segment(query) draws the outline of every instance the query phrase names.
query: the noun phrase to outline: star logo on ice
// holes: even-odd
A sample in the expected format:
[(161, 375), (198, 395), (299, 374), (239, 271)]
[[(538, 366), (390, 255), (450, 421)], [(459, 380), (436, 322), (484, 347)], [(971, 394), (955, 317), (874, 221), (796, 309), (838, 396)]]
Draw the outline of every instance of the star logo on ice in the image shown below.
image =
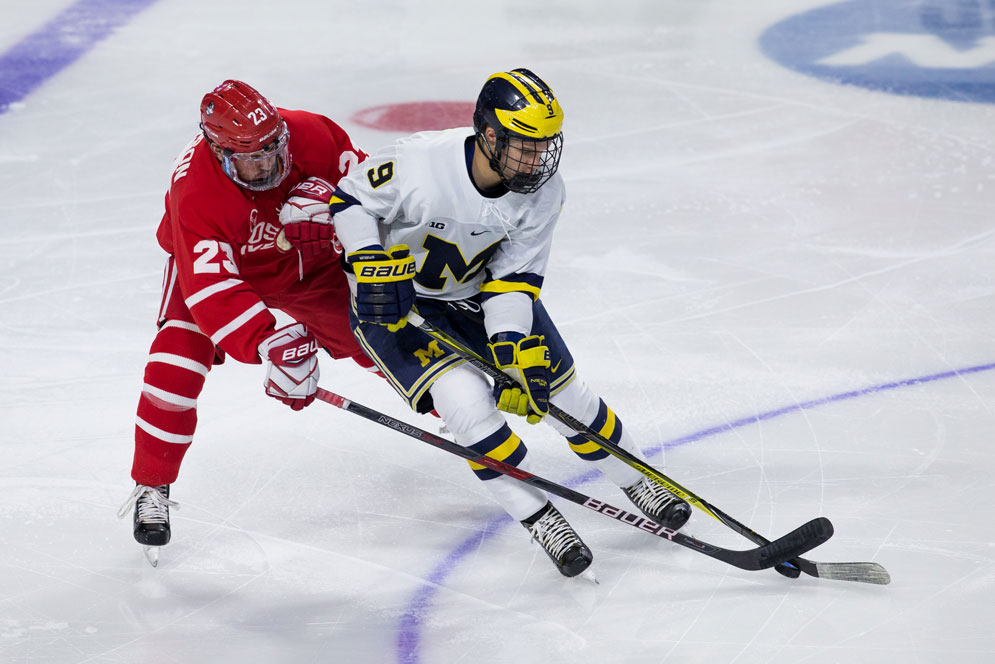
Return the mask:
[(898, 33), (872, 33), (864, 37), (862, 43), (819, 60), (817, 64), (835, 66), (856, 66), (869, 64), (894, 55), (901, 56), (920, 68), (943, 69), (972, 69), (995, 63), (995, 36), (984, 38), (978, 41), (976, 46), (967, 50), (958, 49), (934, 35), (926, 34), (919, 35)]
[(800, 72), (835, 83), (849, 84), (894, 94), (941, 98), (978, 103), (995, 103), (995, 4), (986, 0), (960, 0), (955, 3), (942, 0), (923, 0), (917, 4), (890, 0), (851, 0), (819, 7), (785, 19), (767, 29), (759, 40), (765, 53), (780, 64)]

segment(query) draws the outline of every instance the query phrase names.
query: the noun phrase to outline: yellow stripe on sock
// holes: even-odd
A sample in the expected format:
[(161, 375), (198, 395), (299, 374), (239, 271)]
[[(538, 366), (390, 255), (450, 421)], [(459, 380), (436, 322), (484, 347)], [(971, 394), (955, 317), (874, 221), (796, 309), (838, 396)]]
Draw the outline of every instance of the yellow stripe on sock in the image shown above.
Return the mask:
[[(503, 461), (513, 454), (521, 443), (521, 439), (516, 434), (512, 433), (512, 435), (494, 449), (486, 453), (487, 456), (496, 460)], [(482, 470), (487, 467), (471, 461), (467, 461), (473, 470)]]

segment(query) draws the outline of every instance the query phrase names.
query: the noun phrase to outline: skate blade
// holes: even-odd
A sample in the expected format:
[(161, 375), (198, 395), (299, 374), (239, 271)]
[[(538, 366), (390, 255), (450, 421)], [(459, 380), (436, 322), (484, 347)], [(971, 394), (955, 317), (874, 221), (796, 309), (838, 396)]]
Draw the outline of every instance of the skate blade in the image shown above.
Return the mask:
[(162, 547), (154, 546), (143, 546), (143, 554), (150, 565), (154, 568), (156, 568), (159, 560), (159, 549)]
[(597, 585), (601, 585), (597, 578), (592, 568), (590, 567), (583, 572), (576, 578), (585, 579)]

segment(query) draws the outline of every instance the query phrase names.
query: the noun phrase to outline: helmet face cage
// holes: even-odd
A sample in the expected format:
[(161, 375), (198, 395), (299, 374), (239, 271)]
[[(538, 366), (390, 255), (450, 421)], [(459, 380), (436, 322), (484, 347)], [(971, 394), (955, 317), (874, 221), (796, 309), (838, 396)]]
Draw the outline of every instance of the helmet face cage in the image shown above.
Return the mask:
[[(485, 84), (478, 98), (474, 115), (474, 127), (478, 144), (488, 157), (489, 165), (499, 176), (503, 184), (511, 191), (528, 194), (536, 191), (552, 177), (558, 169), (563, 145), (562, 127), (563, 113), (549, 86), (528, 69), (516, 69), (492, 75)], [(487, 127), (494, 129), (496, 141), (493, 147), (487, 141), (485, 133)]]
[(524, 194), (533, 193), (543, 186), (557, 171), (562, 151), (563, 139), (562, 133), (538, 141), (522, 137), (507, 131), (497, 132), (497, 139), (494, 149), (489, 151), (489, 163), (492, 169), (500, 175), (502, 183), (511, 191)]
[(234, 182), (240, 186), (253, 191), (266, 191), (279, 185), (289, 173), (292, 160), (289, 151), (289, 131), (283, 122), (281, 133), (275, 140), (261, 149), (253, 152), (235, 152), (229, 149), (222, 150), (221, 163), (225, 174)]

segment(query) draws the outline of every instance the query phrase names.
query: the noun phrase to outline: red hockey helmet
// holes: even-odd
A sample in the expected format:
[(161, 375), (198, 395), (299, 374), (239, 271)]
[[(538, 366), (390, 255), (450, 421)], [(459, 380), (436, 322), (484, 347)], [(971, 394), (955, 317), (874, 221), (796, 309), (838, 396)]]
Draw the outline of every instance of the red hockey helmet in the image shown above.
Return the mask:
[(277, 109), (254, 88), (243, 82), (235, 80), (227, 80), (203, 97), (201, 104), (201, 127), (207, 139), (221, 150), (220, 158), (224, 171), (236, 184), (255, 191), (271, 189), (284, 180), (290, 169), (289, 132)]

